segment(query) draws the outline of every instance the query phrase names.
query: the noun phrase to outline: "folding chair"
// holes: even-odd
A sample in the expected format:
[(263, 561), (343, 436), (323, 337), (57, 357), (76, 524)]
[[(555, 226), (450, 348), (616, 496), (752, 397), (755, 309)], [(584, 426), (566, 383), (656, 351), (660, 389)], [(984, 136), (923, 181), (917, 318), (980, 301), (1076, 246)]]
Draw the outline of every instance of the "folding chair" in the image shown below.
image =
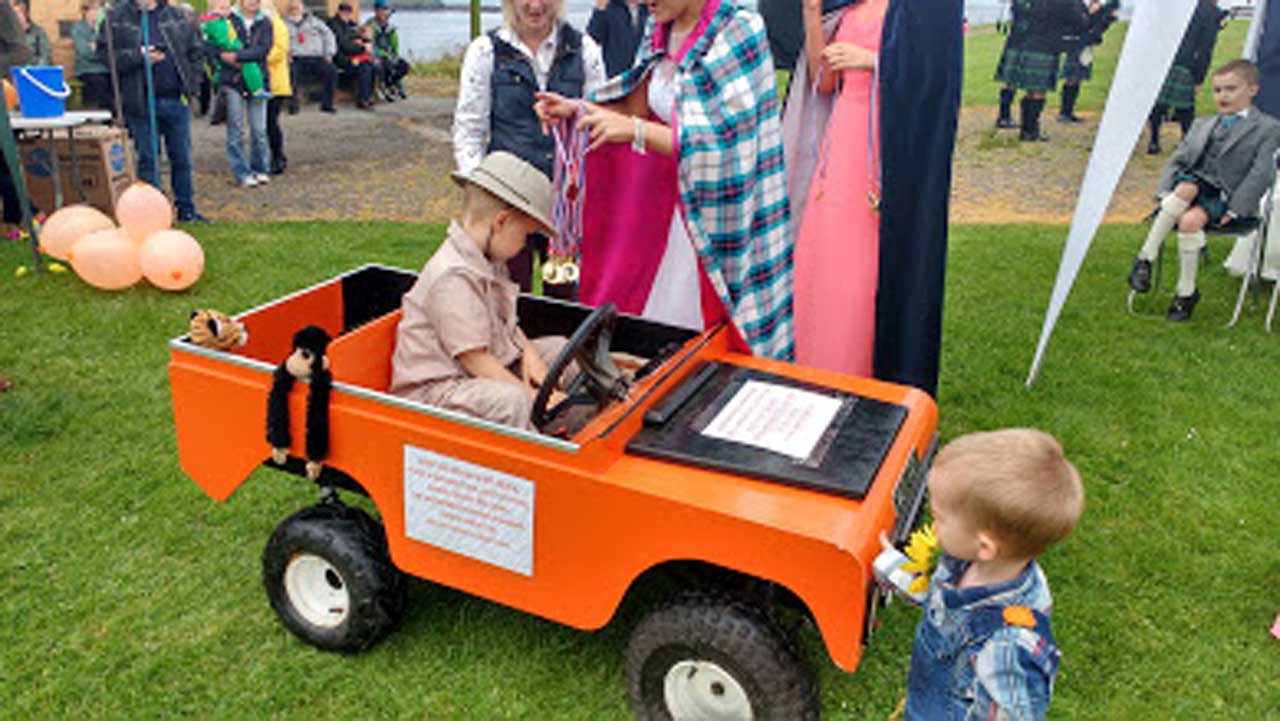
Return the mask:
[(1244, 238), (1239, 239), (1233, 253), (1241, 249), (1246, 259), (1241, 278), (1241, 284), (1233, 314), (1226, 327), (1231, 328), (1239, 321), (1248, 289), (1253, 286), (1256, 297), (1264, 280), (1274, 281), (1273, 289), (1265, 320), (1266, 330), (1270, 333), (1280, 291), (1280, 282), (1276, 282), (1280, 264), (1280, 243), (1272, 242), (1280, 239), (1280, 214), (1276, 213), (1276, 202), (1280, 192), (1280, 150), (1273, 158), (1276, 174), (1271, 191), (1265, 194), (1260, 204), (1260, 216), (1257, 229)]

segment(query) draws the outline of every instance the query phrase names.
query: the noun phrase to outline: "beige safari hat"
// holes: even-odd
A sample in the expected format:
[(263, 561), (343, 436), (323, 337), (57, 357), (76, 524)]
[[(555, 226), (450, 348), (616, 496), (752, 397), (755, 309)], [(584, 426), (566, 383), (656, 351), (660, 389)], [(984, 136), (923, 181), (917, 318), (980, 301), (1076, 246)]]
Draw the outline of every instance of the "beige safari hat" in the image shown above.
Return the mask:
[(548, 232), (555, 232), (551, 220), (553, 190), (551, 182), (537, 168), (510, 152), (496, 151), (485, 156), (479, 165), (468, 173), (453, 171), (452, 177), (457, 184), (472, 183), (486, 190), (526, 214), (545, 227)]

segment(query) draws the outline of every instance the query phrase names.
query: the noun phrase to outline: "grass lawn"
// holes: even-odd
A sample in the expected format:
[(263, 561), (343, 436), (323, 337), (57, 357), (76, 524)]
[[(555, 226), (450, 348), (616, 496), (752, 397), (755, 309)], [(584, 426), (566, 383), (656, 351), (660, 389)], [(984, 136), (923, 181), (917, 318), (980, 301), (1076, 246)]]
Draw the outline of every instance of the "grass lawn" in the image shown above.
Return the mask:
[[(625, 611), (600, 633), (582, 633), (422, 582), (413, 583), (404, 627), (374, 650), (352, 658), (319, 652), (298, 642), (277, 623), (259, 583), (261, 549), (275, 524), (317, 496), (293, 476), (262, 469), (225, 505), (207, 499), (178, 468), (167, 385), (167, 340), (184, 332), (189, 309), (209, 306), (235, 313), (368, 261), (416, 269), (444, 232), (441, 226), (323, 223), (227, 225), (199, 229), (209, 259), (205, 277), (190, 293), (170, 295), (142, 286), (115, 295), (95, 291), (72, 276), (13, 277), (28, 256), (17, 243), (0, 244), (0, 371), (17, 385), (0, 396), (0, 577), (6, 579), (0, 601), (0, 716), (17, 718), (288, 717), (475, 719), (627, 719), (620, 658), (635, 612)], [(1196, 319), (1185, 326), (1126, 316), (1123, 279), (1140, 231), (1132, 226), (1105, 227), (1063, 316), (1040, 382), (1031, 392), (1022, 387), (1066, 231), (1057, 227), (970, 226), (953, 229), (940, 404), (943, 439), (972, 430), (1030, 423), (1057, 434), (1086, 479), (1088, 506), (1078, 531), (1043, 559), (1058, 601), (1054, 628), (1066, 656), (1051, 717), (1067, 719), (1276, 718), (1280, 653), (1266, 632), (1280, 606), (1280, 512), (1273, 408), (1280, 407), (1280, 338), (1265, 335), (1256, 305), (1237, 330), (1222, 330), (1235, 288), (1217, 269), (1206, 270)], [(827, 719), (884, 719), (903, 693), (916, 612), (899, 604), (890, 608), (857, 674), (843, 674), (826, 659), (812, 629), (805, 640), (820, 674)]]
[[(1000, 86), (993, 78), (1006, 37), (996, 32), (993, 25), (972, 27), (965, 41), (964, 78), (961, 103), (966, 106), (997, 106)], [(1107, 32), (1103, 44), (1096, 48), (1093, 79), (1083, 83), (1077, 106), (1080, 110), (1093, 111), (1100, 110), (1104, 107), (1129, 23), (1118, 23)], [(1211, 68), (1240, 56), (1248, 29), (1248, 20), (1236, 20), (1229, 23), (1218, 39)], [(1207, 79), (1197, 98), (1197, 110), (1199, 114), (1213, 113), (1212, 92)], [(1058, 99), (1056, 95), (1050, 98), (1048, 105), (1056, 113)]]

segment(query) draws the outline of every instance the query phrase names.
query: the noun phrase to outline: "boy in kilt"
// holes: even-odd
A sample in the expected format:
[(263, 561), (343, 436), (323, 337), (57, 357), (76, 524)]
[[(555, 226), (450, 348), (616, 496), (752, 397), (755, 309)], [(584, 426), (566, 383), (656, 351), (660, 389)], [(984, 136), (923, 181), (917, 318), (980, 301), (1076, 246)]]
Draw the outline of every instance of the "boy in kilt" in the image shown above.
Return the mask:
[(1049, 140), (1040, 130), (1039, 118), (1045, 104), (1045, 93), (1056, 87), (1060, 53), (1063, 49), (1065, 37), (1081, 35), (1086, 26), (1085, 8), (1079, 0), (1013, 0), (1011, 29), (995, 74), (995, 80), (1005, 83), (1000, 95), (1000, 114), (996, 123), (997, 128), (1015, 127), (1011, 117), (1011, 105), (1018, 89), (1025, 91), (1021, 106), (1020, 140), (1027, 141)]
[(1195, 97), (1207, 74), (1218, 35), (1227, 13), (1219, 9), (1215, 0), (1199, 0), (1192, 18), (1179, 46), (1172, 65), (1149, 117), (1150, 138), (1146, 153), (1153, 155), (1161, 153), (1159, 133), (1160, 127), (1171, 110), (1173, 119), (1178, 121), (1184, 139), (1195, 117)]
[(1176, 227), (1178, 238), (1179, 274), (1175, 295), (1166, 315), (1170, 321), (1187, 321), (1200, 298), (1196, 285), (1200, 251), (1205, 245), (1205, 227), (1227, 227), (1238, 218), (1255, 216), (1263, 195), (1271, 189), (1276, 172), (1273, 158), (1280, 144), (1280, 122), (1251, 105), (1258, 91), (1258, 70), (1251, 62), (1237, 59), (1216, 69), (1211, 80), (1217, 114), (1197, 119), (1164, 168), (1156, 197), (1159, 207), (1149, 233), (1134, 261), (1128, 280), (1131, 290), (1142, 294), (1150, 291), (1152, 265), (1167, 234)]
[(1082, 119), (1074, 114), (1075, 104), (1079, 94), (1081, 82), (1090, 80), (1092, 76), (1093, 47), (1100, 44), (1106, 31), (1116, 19), (1120, 0), (1108, 0), (1104, 3), (1093, 0), (1086, 0), (1088, 9), (1087, 27), (1075, 46), (1068, 49), (1064, 55), (1061, 71), (1062, 81), (1060, 112), (1058, 116), (1058, 122), (1080, 123)]

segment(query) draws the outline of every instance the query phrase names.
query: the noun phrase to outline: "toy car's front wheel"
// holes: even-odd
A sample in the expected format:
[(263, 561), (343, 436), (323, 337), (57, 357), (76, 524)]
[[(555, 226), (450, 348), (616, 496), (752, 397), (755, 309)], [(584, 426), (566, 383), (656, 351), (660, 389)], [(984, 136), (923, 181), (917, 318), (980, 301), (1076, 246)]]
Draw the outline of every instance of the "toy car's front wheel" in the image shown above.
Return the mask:
[(279, 524), (263, 551), (263, 583), (271, 603), (284, 626), (304, 641), (322, 649), (347, 652), (363, 650), (380, 640), (398, 624), (404, 606), (405, 592), (404, 576), (390, 562), (381, 526), (362, 511), (336, 502), (328, 502), (302, 510)]
[(820, 711), (813, 674), (787, 637), (763, 611), (747, 602), (698, 594), (686, 596), (651, 613), (635, 628), (626, 653), (626, 673), (631, 702), (638, 718), (648, 721), (693, 719), (722, 720), (769, 719), (781, 721), (817, 719)]

